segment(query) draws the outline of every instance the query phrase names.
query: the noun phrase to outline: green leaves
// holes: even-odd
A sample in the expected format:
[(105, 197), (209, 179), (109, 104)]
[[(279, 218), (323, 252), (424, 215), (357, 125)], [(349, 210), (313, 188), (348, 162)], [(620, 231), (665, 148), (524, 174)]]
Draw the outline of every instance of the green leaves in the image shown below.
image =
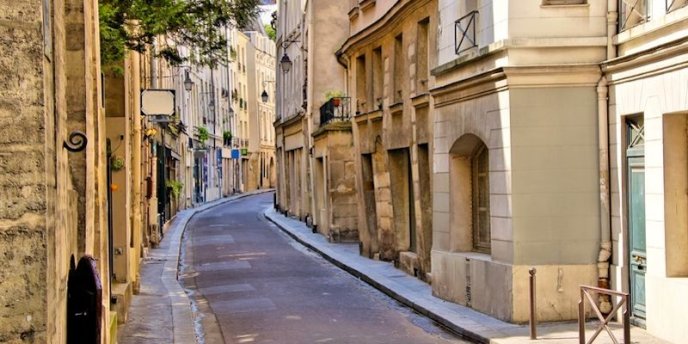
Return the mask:
[[(156, 56), (163, 58), (172, 64), (179, 64), (190, 61), (196, 64), (212, 66), (228, 60), (226, 33), (227, 27), (247, 27), (259, 15), (258, 0), (99, 0), (101, 45), (101, 63), (105, 65), (122, 60), (127, 49), (142, 52), (146, 51), (157, 37), (159, 49), (155, 52)], [(183, 55), (178, 48), (182, 46), (187, 47), (189, 54)]]

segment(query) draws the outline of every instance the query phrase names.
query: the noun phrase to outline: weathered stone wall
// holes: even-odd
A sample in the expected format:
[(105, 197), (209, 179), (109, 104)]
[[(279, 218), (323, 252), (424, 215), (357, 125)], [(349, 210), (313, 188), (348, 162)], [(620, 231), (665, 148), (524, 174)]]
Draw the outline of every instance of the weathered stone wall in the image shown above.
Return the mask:
[[(99, 74), (97, 30), (97, 2), (69, 0), (21, 1), (0, 0), (0, 64), (2, 72), (0, 79), (0, 281), (0, 343), (61, 343), (66, 341), (66, 304), (67, 282), (70, 257), (78, 258), (86, 252), (102, 261), (107, 243), (107, 236), (94, 236), (96, 226), (103, 228), (104, 200), (85, 187), (89, 175), (96, 177), (101, 166), (93, 159), (86, 168), (87, 152), (69, 153), (61, 146), (73, 129), (85, 130), (89, 137), (88, 149), (94, 158), (103, 147), (95, 134), (99, 127)], [(89, 198), (93, 215), (89, 234), (86, 210)], [(103, 186), (105, 180), (93, 178), (91, 191)], [(108, 301), (103, 306), (103, 330), (108, 319)], [(107, 266), (101, 266), (101, 278), (108, 277)], [(94, 116), (86, 118), (88, 103)], [(109, 301), (108, 290), (104, 290), (103, 299)], [(103, 343), (110, 338), (104, 332)], [(77, 75), (83, 82), (75, 82)], [(87, 24), (83, 18), (91, 18)]]
[(51, 65), (44, 57), (41, 23), (42, 3), (36, 0), (26, 1), (0, 0), (0, 7), (0, 86), (0, 281), (0, 342), (46, 342), (48, 315), (46, 311), (48, 254), (48, 189), (54, 187), (55, 181), (47, 178), (46, 170), (54, 158), (45, 156), (55, 150), (47, 141), (53, 138), (54, 125), (46, 120), (46, 113), (54, 107), (51, 89), (45, 89), (44, 81), (53, 75), (44, 72), (44, 68), (49, 69)]

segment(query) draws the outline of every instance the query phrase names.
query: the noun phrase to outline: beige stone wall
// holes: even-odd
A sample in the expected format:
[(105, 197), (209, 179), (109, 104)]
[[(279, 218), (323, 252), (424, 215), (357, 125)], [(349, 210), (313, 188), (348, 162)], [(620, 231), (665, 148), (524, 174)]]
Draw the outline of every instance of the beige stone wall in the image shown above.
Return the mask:
[[(48, 199), (48, 189), (54, 199), (57, 191), (55, 177), (49, 178), (45, 171), (52, 170), (55, 174), (55, 124), (52, 116), (46, 122), (46, 114), (54, 114), (55, 108), (52, 87), (52, 64), (44, 57), (41, 24), (41, 1), (16, 2), (0, 0), (0, 10), (4, 19), (0, 24), (0, 35), (7, 38), (1, 42), (3, 52), (0, 61), (3, 70), (12, 72), (3, 74), (0, 81), (0, 180), (0, 277), (3, 281), (0, 286), (0, 342), (19, 342), (23, 336), (38, 342), (46, 342), (56, 334), (56, 328), (49, 329), (51, 323), (46, 305), (50, 287), (44, 282), (48, 279), (49, 257), (55, 248), (47, 246), (56, 240), (54, 236), (48, 236), (49, 230), (54, 231), (56, 226), (47, 219), (50, 212), (55, 217), (54, 202)], [(50, 282), (57, 286), (55, 275), (51, 273)], [(55, 310), (64, 309), (56, 304)]]
[[(103, 210), (103, 197), (96, 192), (104, 186), (101, 171), (104, 142), (98, 132), (102, 118), (99, 102), (99, 66), (95, 64), (99, 41), (94, 40), (97, 24), (83, 18), (91, 18), (98, 5), (94, 2), (30, 1), (0, 1), (0, 11), (3, 15), (0, 31), (7, 39), (0, 43), (5, 54), (0, 59), (8, 72), (0, 79), (1, 91), (0, 115), (3, 131), (0, 135), (0, 198), (4, 204), (0, 213), (0, 277), (4, 281), (0, 287), (0, 342), (61, 343), (66, 339), (66, 289), (70, 255), (78, 259), (84, 252), (102, 261), (107, 243), (106, 238), (100, 237), (104, 224), (102, 216), (92, 215)], [(62, 146), (69, 132), (75, 127), (86, 131), (89, 138), (87, 151), (69, 154)], [(109, 319), (109, 301), (102, 303), (104, 316), (101, 328), (105, 329)], [(101, 279), (108, 276), (107, 266), (99, 265)], [(84, 63), (67, 63), (73, 56), (81, 56)], [(103, 290), (103, 301), (109, 299), (109, 290)], [(90, 179), (93, 192), (85, 193)], [(109, 341), (108, 335), (103, 332), (102, 342)], [(87, 122), (85, 113), (93, 114)], [(43, 39), (43, 23), (47, 33)]]
[[(627, 141), (627, 117), (640, 115), (644, 118), (645, 206), (645, 218), (647, 261), (647, 271), (645, 276), (646, 316), (647, 330), (654, 335), (672, 342), (681, 342), (688, 338), (688, 330), (684, 327), (671, 325), (677, 320), (688, 316), (688, 300), (685, 296), (688, 291), (688, 259), (685, 208), (686, 153), (686, 115), (688, 111), (688, 102), (684, 90), (688, 80), (688, 71), (685, 67), (673, 68), (688, 62), (685, 52), (686, 46), (684, 42), (678, 47), (663, 47), (656, 52), (656, 59), (636, 64), (624, 59), (606, 66), (610, 83), (609, 114), (612, 230), (613, 250), (611, 273), (611, 285), (615, 289), (629, 292), (629, 262), (627, 205), (628, 189), (626, 153)], [(639, 36), (636, 40), (625, 43), (621, 50), (636, 50), (639, 46), (656, 45), (670, 34), (678, 34), (674, 29), (665, 28), (657, 35)]]
[[(358, 9), (358, 16), (351, 17), (352, 35), (342, 48), (348, 60), (348, 91), (357, 115), (353, 122), (353, 132), (355, 149), (355, 165), (357, 174), (359, 231), (364, 254), (386, 260), (400, 260), (400, 252), (415, 251), (402, 254), (406, 271), (426, 280), (431, 269), (430, 249), (432, 240), (431, 197), (431, 173), (432, 155), (431, 126), (432, 104), (427, 92), (435, 82), (429, 72), (436, 65), (436, 50), (429, 48), (436, 45), (436, 1), (377, 2), (373, 7)], [(377, 23), (373, 18), (381, 19)]]
[(313, 176), (314, 184), (315, 222), (318, 226), (318, 230), (330, 240), (336, 242), (350, 242), (359, 240), (358, 230), (357, 195), (353, 154), (352, 136), (350, 130), (350, 126), (346, 123), (335, 123), (324, 127), (322, 132), (315, 136), (314, 157), (315, 164)]
[[(540, 276), (537, 281), (543, 288), (559, 292), (539, 294), (540, 302), (552, 305), (541, 309), (541, 319), (554, 320), (572, 319), (576, 317), (577, 287), (582, 284), (596, 283), (595, 265), (599, 241), (599, 229), (596, 144), (596, 95), (594, 87), (518, 88), (439, 107), (435, 117), (434, 213), (433, 276), (433, 291), (437, 295), (472, 307), (505, 320), (519, 322), (525, 321), (527, 313), (522, 306), (526, 292), (523, 281), (527, 281), (527, 269), (516, 266), (539, 266), (546, 277)], [(467, 134), (473, 134), (489, 148), (489, 173), (491, 250), (490, 254), (472, 253), (472, 231), (470, 215), (462, 215), (461, 204), (470, 204), (471, 200), (454, 197), (462, 187), (453, 183), (461, 178), (453, 176), (451, 160), (458, 140)], [(468, 260), (470, 269), (479, 269), (472, 273), (455, 269), (455, 265), (462, 266)], [(512, 276), (505, 283), (498, 283), (489, 276)], [(470, 298), (465, 287), (469, 280), (473, 292)]]

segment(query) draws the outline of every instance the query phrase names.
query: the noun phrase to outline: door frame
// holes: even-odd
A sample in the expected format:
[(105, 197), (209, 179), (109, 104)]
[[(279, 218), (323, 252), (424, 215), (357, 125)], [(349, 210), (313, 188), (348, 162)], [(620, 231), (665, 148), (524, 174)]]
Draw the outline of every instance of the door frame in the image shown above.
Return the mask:
[[(628, 290), (630, 297), (628, 306), (631, 313), (631, 322), (633, 325), (645, 328), (646, 314), (644, 310), (642, 316), (634, 312), (634, 284), (632, 283), (633, 267), (631, 263), (632, 257), (632, 248), (631, 205), (631, 170), (640, 167), (645, 171), (645, 163), (644, 140), (640, 142), (632, 137), (630, 124), (633, 119), (639, 119), (644, 120), (642, 115), (638, 116), (628, 117), (626, 121), (626, 142), (625, 157), (624, 161), (625, 165), (625, 188), (626, 190), (624, 202), (626, 207), (625, 215), (626, 229), (626, 237), (624, 261), (626, 265), (625, 269), (627, 273), (626, 281), (628, 284)], [(645, 247), (645, 275), (647, 272), (647, 247)], [(640, 136), (644, 134), (644, 122), (642, 127)], [(647, 230), (645, 224), (645, 234), (647, 238)]]

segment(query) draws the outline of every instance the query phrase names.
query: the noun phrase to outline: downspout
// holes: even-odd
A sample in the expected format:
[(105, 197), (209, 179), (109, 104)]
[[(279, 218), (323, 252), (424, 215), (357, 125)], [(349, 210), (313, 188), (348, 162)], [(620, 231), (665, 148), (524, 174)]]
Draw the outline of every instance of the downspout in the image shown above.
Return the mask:
[[(597, 264), (598, 268), (598, 286), (602, 288), (610, 288), (610, 260), (612, 253), (611, 228), (610, 193), (609, 145), (608, 96), (608, 83), (606, 78), (603, 74), (597, 86), (598, 104), (598, 133), (599, 167), (600, 205), (600, 247)], [(616, 57), (616, 50), (613, 42), (613, 38), (616, 34), (618, 13), (616, 0), (608, 0), (607, 27), (607, 47), (606, 60), (610, 60)], [(600, 310), (605, 314), (611, 311), (612, 306), (608, 297), (600, 297)]]

